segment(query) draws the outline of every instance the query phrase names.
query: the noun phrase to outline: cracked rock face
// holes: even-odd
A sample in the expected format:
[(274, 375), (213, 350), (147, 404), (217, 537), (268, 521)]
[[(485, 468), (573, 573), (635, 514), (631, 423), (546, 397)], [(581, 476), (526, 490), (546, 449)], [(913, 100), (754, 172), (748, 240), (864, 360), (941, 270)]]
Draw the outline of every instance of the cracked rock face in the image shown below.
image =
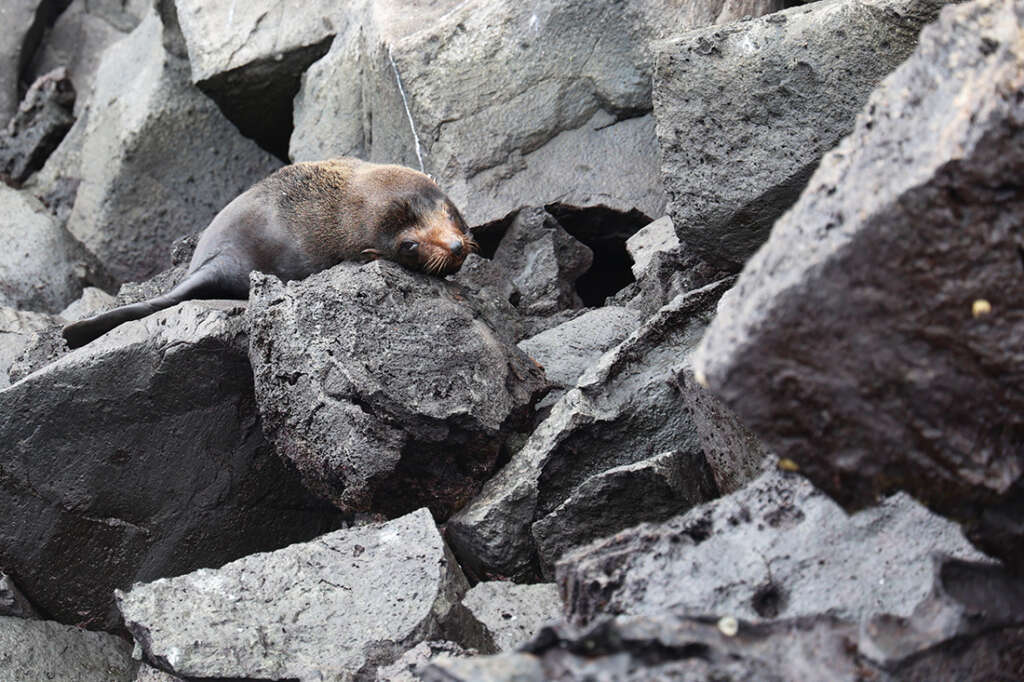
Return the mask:
[(813, 482), (849, 508), (865, 507), (880, 496), (902, 488), (934, 510), (963, 522), (970, 538), (983, 550), (1024, 570), (1024, 393), (1020, 390), (1024, 351), (1024, 277), (1022, 273), (1024, 198), (1020, 180), (1024, 171), (1024, 43), (1020, 40), (1024, 9), (1019, 2), (992, 0), (946, 7), (937, 22), (922, 32), (919, 49), (878, 88), (857, 120), (856, 130), (824, 160), (797, 204), (774, 226), (771, 239), (749, 262), (733, 291), (726, 295), (698, 351), (695, 366), (713, 390), (778, 456), (792, 459)]
[(248, 358), (242, 302), (188, 302), (138, 321), (127, 323), (92, 343), (57, 360), (0, 393), (0, 518), (0, 563), (41, 611), (58, 620), (108, 629), (119, 623), (111, 591), (138, 581), (180, 573), (315, 536), (336, 524), (336, 517), (313, 498), (273, 452), (260, 431)]
[(252, 359), (265, 430), (280, 454), (295, 463), (308, 486), (343, 509), (398, 515), (425, 505), (441, 520), (470, 499), (495, 466), (508, 436), (525, 427), (535, 402), (548, 387), (541, 369), (510, 342), (498, 336), (468, 292), (443, 280), (412, 272), (390, 262), (379, 261), (363, 266), (347, 263), (286, 286), (274, 277), (254, 275), (249, 308)]
[(659, 45), (654, 78), (654, 107), (670, 214), (680, 239), (716, 265), (736, 271), (767, 237), (772, 224), (796, 199), (822, 156), (853, 128), (855, 116), (879, 81), (911, 54), (920, 28), (934, 17), (946, 0), (834, 0), (796, 7), (755, 20), (695, 30)]
[(932, 553), (984, 562), (987, 558), (972, 547), (954, 523), (936, 516), (904, 494), (893, 496), (878, 506), (851, 516), (801, 477), (772, 470), (731, 495), (693, 509), (661, 525), (644, 524), (568, 554), (557, 566), (558, 581), (566, 602), (566, 616), (576, 623), (587, 624), (604, 615), (647, 615), (667, 610), (680, 616), (728, 615), (750, 621), (803, 617), (826, 613), (854, 622), (879, 611), (907, 617), (928, 596), (934, 570)]
[(425, 508), (395, 520), (337, 531), (311, 541), (269, 553), (251, 555), (217, 569), (204, 569), (179, 577), (134, 586), (129, 592), (117, 592), (118, 604), (129, 628), (148, 659), (183, 677), (283, 679), (371, 679), (377, 666), (388, 665), (419, 642), (439, 638), (451, 610), (469, 587)]
[(130, 656), (131, 649), (128, 643), (119, 637), (103, 633), (87, 631), (49, 621), (40, 621), (0, 616), (0, 679), (15, 681), (54, 680), (74, 680), (78, 682), (131, 682), (135, 679), (134, 672), (135, 665)]

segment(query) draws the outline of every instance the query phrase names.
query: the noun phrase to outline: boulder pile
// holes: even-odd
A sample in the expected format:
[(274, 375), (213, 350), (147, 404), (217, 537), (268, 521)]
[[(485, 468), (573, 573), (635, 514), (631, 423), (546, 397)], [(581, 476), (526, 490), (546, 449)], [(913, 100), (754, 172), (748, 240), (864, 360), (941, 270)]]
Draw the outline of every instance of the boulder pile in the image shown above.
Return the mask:
[[(1019, 0), (754, 0), (328, 1), (10, 0), (0, 17), (0, 361), (0, 679), (172, 682), (197, 679), (410, 682), (590, 680), (980, 680), (1024, 678), (1024, 8)], [(384, 261), (342, 263), (297, 282), (253, 272), (247, 300), (191, 300), (122, 326), (71, 352), (59, 333), (64, 323), (163, 293), (183, 278), (199, 232), (230, 199), (285, 163), (346, 155), (407, 165), (432, 175), (463, 212), (480, 249), (444, 279)]]

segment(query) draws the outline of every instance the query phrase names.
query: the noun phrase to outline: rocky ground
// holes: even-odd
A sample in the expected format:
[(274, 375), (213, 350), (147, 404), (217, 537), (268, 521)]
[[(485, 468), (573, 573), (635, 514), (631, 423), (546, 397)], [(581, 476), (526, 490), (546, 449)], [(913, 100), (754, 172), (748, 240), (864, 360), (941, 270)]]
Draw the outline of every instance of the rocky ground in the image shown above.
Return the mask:
[[(1024, 673), (1024, 8), (1020, 0), (826, 0), (809, 4), (782, 0), (542, 0), (368, 0), (289, 3), (274, 0), (4, 0), (0, 15), (0, 455), (0, 681), (347, 680), (411, 681), (672, 680), (1018, 680)], [(236, 194), (285, 163), (343, 155), (404, 164), (430, 172), (463, 210), (482, 249), (445, 280), (383, 262), (342, 264), (297, 283), (255, 273), (248, 301), (191, 301), (128, 324), (70, 353), (58, 333), (63, 323), (164, 291), (182, 276), (200, 229)]]

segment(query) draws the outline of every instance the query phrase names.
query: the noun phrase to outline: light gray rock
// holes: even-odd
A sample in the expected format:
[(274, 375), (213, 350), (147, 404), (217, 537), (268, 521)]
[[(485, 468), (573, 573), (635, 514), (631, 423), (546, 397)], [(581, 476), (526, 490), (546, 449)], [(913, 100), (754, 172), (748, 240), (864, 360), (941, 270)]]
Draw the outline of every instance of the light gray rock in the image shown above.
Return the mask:
[(547, 579), (553, 579), (555, 563), (570, 550), (642, 522), (661, 521), (717, 496), (718, 492), (708, 460), (700, 449), (669, 451), (639, 462), (612, 468), (587, 479), (569, 497), (550, 513), (534, 523), (531, 528), (539, 559), (542, 575)]
[(49, 155), (54, 151), (75, 121), (71, 113), (76, 94), (65, 69), (58, 68), (41, 76), (33, 82), (6, 129), (0, 129), (0, 177), (8, 178), (16, 185), (20, 185), (34, 172), (40, 169)]
[(229, 561), (243, 555), (307, 539), (336, 526), (337, 517), (305, 491), (294, 472), (285, 467), (261, 434), (248, 358), (242, 302), (189, 302), (122, 326), (0, 392), (0, 458), (4, 493), (0, 498), (0, 562), (40, 610), (57, 620), (113, 629), (119, 620), (111, 595), (114, 588)]
[(116, 297), (97, 287), (85, 287), (82, 291), (82, 295), (61, 311), (59, 315), (66, 320), (71, 321), (79, 320), (115, 306)]
[(438, 638), (451, 610), (469, 587), (425, 508), (395, 520), (342, 530), (273, 552), (248, 556), (216, 569), (203, 569), (177, 578), (163, 579), (116, 594), (126, 624), (149, 659), (184, 677), (339, 679), (371, 679), (376, 667), (389, 664), (420, 641)]
[(135, 682), (185, 682), (180, 678), (143, 663), (139, 667), (138, 673), (135, 678)]
[(19, 101), (19, 81), (39, 43), (47, 22), (56, 12), (59, 2), (55, 0), (5, 0), (0, 7), (0, 26), (5, 27), (0, 33), (0, 128), (5, 127), (16, 111)]
[(45, 314), (22, 311), (5, 306), (0, 306), (0, 389), (6, 388), (11, 382), (9, 372), (12, 365), (21, 355), (24, 350), (32, 344), (34, 335), (56, 324), (57, 320), (54, 316)]
[(662, 166), (670, 213), (680, 239), (716, 265), (737, 270), (768, 236), (772, 224), (798, 197), (822, 155), (853, 129), (854, 117), (879, 81), (911, 54), (922, 26), (933, 18), (946, 0), (832, 0), (793, 8), (758, 19), (688, 32), (659, 46), (654, 78), (654, 107), (663, 159)]
[(658, 251), (652, 254), (646, 268), (635, 282), (626, 286), (607, 301), (611, 305), (621, 305), (638, 311), (645, 316), (650, 316), (677, 296), (722, 279), (735, 276), (724, 270), (711, 265), (685, 246), (681, 245), (668, 251)]
[(542, 404), (551, 404), (575, 384), (582, 373), (596, 362), (605, 351), (621, 342), (640, 325), (641, 317), (639, 312), (621, 307), (607, 306), (589, 311), (562, 324), (520, 342), (517, 346), (544, 367), (546, 377), (557, 387), (545, 399)]
[(36, 619), (40, 617), (38, 613), (29, 601), (16, 586), (10, 576), (0, 572), (0, 616)]
[(766, 473), (745, 488), (658, 525), (644, 524), (565, 555), (557, 567), (558, 581), (566, 602), (566, 616), (576, 623), (585, 625), (604, 615), (646, 615), (667, 611), (682, 616), (727, 615), (752, 622), (828, 614), (853, 622), (879, 612), (908, 617), (929, 594), (933, 576), (933, 552), (974, 561), (988, 560), (967, 542), (957, 525), (933, 514), (902, 493), (886, 499), (880, 505), (848, 517), (840, 507), (800, 476), (774, 470)]
[(97, 279), (95, 261), (80, 243), (54, 222), (42, 204), (27, 192), (16, 190), (0, 183), (0, 240), (5, 246), (0, 255), (0, 304), (26, 310), (45, 312), (57, 312), (80, 295), (84, 280)]
[(638, 279), (642, 277), (655, 253), (674, 250), (680, 243), (676, 234), (671, 218), (667, 216), (663, 216), (644, 227), (626, 241), (626, 248), (634, 262), (631, 268), (633, 275)]
[(286, 286), (272, 276), (253, 274), (249, 310), (252, 359), (264, 429), (282, 456), (295, 463), (309, 486), (344, 510), (377, 512), (395, 516), (426, 505), (442, 520), (469, 500), (493, 471), (510, 435), (528, 429), (533, 405), (548, 387), (541, 369), (486, 322), (486, 308), (477, 304), (468, 292), (441, 279), (413, 272), (391, 262), (377, 261), (364, 266), (348, 262)]
[(169, 246), (176, 237), (203, 229), (215, 214), (239, 193), (280, 166), (278, 161), (239, 134), (211, 100), (188, 82), (188, 63), (163, 48), (164, 28), (155, 12), (151, 10), (129, 37), (115, 44), (102, 56), (81, 150), (80, 184), (67, 227), (122, 281), (143, 279), (167, 267)]
[(602, 204), (622, 211), (637, 209), (651, 217), (665, 214), (651, 106), (651, 41), (680, 30), (708, 25), (741, 9), (757, 15), (772, 8), (773, 2), (679, 2), (654, 0), (627, 3), (575, 0), (526, 4), (508, 1), (471, 0), (418, 24), (416, 33), (391, 30), (387, 21), (364, 23), (334, 41), (330, 52), (306, 73), (298, 96), (290, 156), (297, 161), (351, 153), (375, 160), (399, 161), (433, 174), (473, 226), (500, 219), (522, 206), (561, 202), (578, 206)]
[(464, 567), (478, 577), (505, 576), (526, 579), (536, 575), (535, 550), (530, 532), (531, 524), (558, 508), (587, 479), (618, 466), (634, 463), (671, 449), (700, 452), (696, 434), (676, 385), (676, 375), (688, 362), (687, 354), (703, 332), (716, 301), (727, 286), (720, 282), (677, 298), (620, 344), (606, 353), (556, 405), (526, 443), (470, 504), (448, 520), (447, 535)]
[(922, 32), (919, 49), (871, 95), (853, 133), (826, 157), (798, 202), (773, 228), (771, 239), (748, 264), (734, 290), (725, 296), (697, 354), (695, 368), (718, 397), (779, 456), (793, 460), (813, 482), (852, 510), (871, 504), (881, 494), (903, 488), (934, 510), (962, 521), (971, 540), (985, 551), (1024, 571), (1024, 396), (1014, 378), (1021, 366), (1024, 331), (1024, 282), (1021, 259), (1024, 194), (1017, 189), (1024, 165), (1024, 100), (1005, 94), (1020, 92), (1024, 50), (1020, 37), (1024, 6), (996, 0), (946, 7), (938, 21)]
[(486, 644), (486, 650), (490, 652), (512, 651), (532, 638), (542, 626), (561, 619), (561, 603), (555, 583), (521, 584), (499, 581), (477, 583), (462, 599), (462, 604)]
[(134, 678), (134, 663), (130, 656), (131, 648), (123, 639), (104, 633), (87, 631), (49, 621), (38, 621), (0, 616), (0, 679), (21, 682), (42, 682), (48, 680), (74, 680), (78, 682), (131, 682)]
[(467, 650), (454, 642), (443, 640), (421, 642), (401, 656), (398, 660), (389, 665), (379, 667), (376, 672), (376, 682), (419, 682), (423, 670), (436, 658), (463, 657), (475, 654), (475, 650)]

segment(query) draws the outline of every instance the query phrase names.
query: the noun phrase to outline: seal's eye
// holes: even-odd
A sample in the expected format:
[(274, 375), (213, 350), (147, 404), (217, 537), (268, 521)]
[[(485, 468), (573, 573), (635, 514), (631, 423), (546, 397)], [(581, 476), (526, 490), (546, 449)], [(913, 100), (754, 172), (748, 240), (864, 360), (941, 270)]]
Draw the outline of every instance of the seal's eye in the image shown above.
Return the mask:
[(400, 243), (399, 249), (399, 253), (405, 255), (410, 255), (414, 254), (417, 250), (418, 246), (417, 242), (413, 240), (405, 240)]

